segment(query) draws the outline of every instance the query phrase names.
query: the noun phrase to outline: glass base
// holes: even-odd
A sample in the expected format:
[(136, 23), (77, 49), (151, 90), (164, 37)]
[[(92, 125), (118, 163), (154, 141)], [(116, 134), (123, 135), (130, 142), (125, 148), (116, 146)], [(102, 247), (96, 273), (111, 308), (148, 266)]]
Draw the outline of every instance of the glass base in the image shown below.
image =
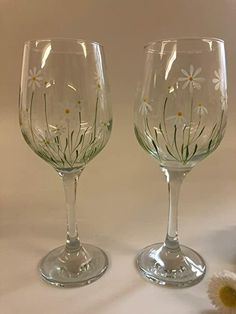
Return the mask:
[(201, 281), (205, 274), (206, 270), (206, 266), (204, 261), (198, 253), (191, 249), (185, 246), (180, 245), (180, 249), (174, 250), (169, 249), (162, 243), (157, 243), (149, 246), (143, 249), (138, 255), (136, 260), (136, 264), (139, 272), (146, 278), (151, 281), (157, 284), (175, 287), (186, 287), (194, 285)]
[(108, 266), (108, 258), (106, 254), (99, 248), (89, 244), (82, 244), (80, 250), (76, 252), (70, 252), (66, 251), (65, 246), (58, 247), (50, 252), (42, 259), (39, 265), (39, 270), (44, 280), (53, 285), (64, 287), (84, 286), (93, 282), (102, 276), (106, 270)]

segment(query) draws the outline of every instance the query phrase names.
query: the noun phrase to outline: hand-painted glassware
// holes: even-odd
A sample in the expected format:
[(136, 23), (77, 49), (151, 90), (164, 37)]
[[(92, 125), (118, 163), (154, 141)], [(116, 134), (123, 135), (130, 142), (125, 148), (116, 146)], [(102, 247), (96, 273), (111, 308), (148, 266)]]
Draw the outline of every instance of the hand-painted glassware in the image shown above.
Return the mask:
[(177, 210), (180, 186), (184, 178), (197, 163), (205, 158), (217, 148), (223, 137), (226, 125), (227, 99), (226, 72), (224, 42), (218, 39), (210, 38), (171, 39), (152, 42), (145, 47), (145, 63), (142, 83), (135, 106), (135, 134), (140, 145), (151, 155), (157, 159), (167, 179), (169, 195), (169, 217), (167, 235), (164, 243), (151, 245), (141, 251), (137, 258), (137, 268), (147, 278), (162, 285), (169, 285), (181, 287), (193, 285), (202, 279), (205, 273), (206, 267), (204, 262), (200, 255), (188, 247), (179, 245), (177, 226)]
[(40, 272), (44, 279), (50, 283), (60, 286), (76, 286), (85, 285), (99, 278), (105, 271), (108, 265), (107, 255), (100, 249), (89, 244), (81, 244), (78, 235), (75, 210), (77, 182), (81, 173), (89, 161), (93, 159), (105, 146), (111, 133), (112, 121), (111, 107), (109, 99), (109, 91), (104, 60), (103, 47), (95, 42), (73, 39), (49, 39), (47, 40), (38, 40), (26, 42), (24, 49), (21, 83), (19, 111), (21, 131), (27, 143), (34, 152), (54, 168), (63, 180), (67, 209), (67, 236), (66, 245), (55, 249), (42, 259), (40, 266)]

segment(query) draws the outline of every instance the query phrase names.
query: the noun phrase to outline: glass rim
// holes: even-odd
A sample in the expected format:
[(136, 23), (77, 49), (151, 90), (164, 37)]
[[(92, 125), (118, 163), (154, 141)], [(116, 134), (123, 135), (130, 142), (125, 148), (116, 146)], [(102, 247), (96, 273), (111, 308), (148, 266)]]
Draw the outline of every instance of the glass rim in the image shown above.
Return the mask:
[(95, 45), (103, 48), (103, 45), (96, 41), (87, 39), (79, 38), (61, 37), (50, 37), (52, 38), (47, 38), (31, 39), (27, 40), (24, 42), (24, 46), (30, 46), (38, 42), (38, 43), (43, 42), (53, 42), (51, 41), (60, 42), (83, 43), (91, 45)]
[(153, 40), (147, 43), (144, 47), (144, 49), (146, 49), (152, 46), (152, 45), (156, 45), (163, 42), (167, 42), (190, 41), (200, 40), (213, 41), (219, 43), (223, 43), (224, 45), (224, 40), (220, 38), (214, 37), (207, 37), (201, 36), (203, 37), (179, 37), (173, 38), (175, 37), (165, 38), (161, 39)]

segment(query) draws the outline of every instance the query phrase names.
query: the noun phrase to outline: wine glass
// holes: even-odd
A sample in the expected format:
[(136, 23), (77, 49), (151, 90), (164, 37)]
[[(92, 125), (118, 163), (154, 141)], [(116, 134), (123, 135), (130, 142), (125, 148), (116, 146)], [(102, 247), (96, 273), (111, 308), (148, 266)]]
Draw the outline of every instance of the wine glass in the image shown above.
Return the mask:
[(192, 38), (188, 39), (168, 39), (149, 43), (145, 48), (145, 62), (143, 78), (141, 86), (138, 90), (138, 96), (135, 106), (135, 134), (140, 145), (151, 155), (158, 160), (167, 180), (169, 196), (169, 215), (167, 233), (164, 243), (153, 244), (145, 248), (138, 254), (136, 262), (139, 272), (148, 279), (158, 284), (181, 287), (194, 285), (202, 279), (206, 270), (205, 262), (198, 253), (187, 247), (179, 244), (177, 225), (177, 211), (180, 187), (183, 180), (193, 167), (217, 148), (223, 137), (226, 125), (227, 98), (226, 85), (226, 72), (224, 43), (221, 39), (207, 38)]
[(53, 167), (61, 177), (63, 181), (67, 211), (67, 234), (66, 245), (55, 249), (42, 259), (39, 266), (40, 273), (47, 282), (59, 286), (81, 286), (91, 283), (103, 275), (108, 265), (108, 259), (106, 255), (101, 249), (89, 244), (81, 244), (78, 235), (75, 210), (77, 182), (83, 170), (89, 161), (93, 159), (105, 146), (110, 136), (112, 124), (112, 117), (109, 99), (109, 91), (105, 68), (103, 47), (99, 43), (76, 39), (48, 39), (46, 40), (35, 40), (26, 42), (24, 48), (21, 82), (19, 110), (20, 125), (23, 136), (27, 143), (34, 152)]

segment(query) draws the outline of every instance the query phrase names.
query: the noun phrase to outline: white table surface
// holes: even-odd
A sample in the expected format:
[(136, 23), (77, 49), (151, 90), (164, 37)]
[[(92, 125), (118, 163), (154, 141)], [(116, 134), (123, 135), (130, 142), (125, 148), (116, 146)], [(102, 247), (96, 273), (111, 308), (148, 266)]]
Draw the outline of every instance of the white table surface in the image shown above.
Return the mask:
[[(235, 126), (230, 123), (224, 140), (218, 150), (194, 169), (185, 180), (181, 193), (179, 216), (180, 216), (180, 238), (181, 242), (195, 249), (205, 258), (207, 265), (207, 274), (203, 281), (194, 287), (182, 289), (163, 288), (150, 283), (141, 278), (135, 269), (134, 260), (138, 251), (145, 246), (164, 239), (167, 221), (167, 191), (163, 176), (159, 170), (157, 162), (146, 154), (138, 145), (131, 127), (125, 123), (121, 133), (116, 122), (111, 141), (100, 155), (89, 164), (80, 178), (78, 197), (78, 213), (79, 231), (82, 241), (92, 243), (104, 249), (109, 257), (110, 267), (103, 277), (90, 285), (80, 288), (58, 288), (50, 286), (41, 280), (37, 270), (38, 261), (50, 250), (62, 244), (65, 239), (65, 219), (64, 198), (61, 180), (54, 170), (32, 152), (22, 138), (17, 123), (17, 113), (12, 113), (3, 120), (0, 129), (0, 133), (4, 134), (2, 148), (1, 190), (0, 251), (0, 309), (3, 314), (47, 313), (92, 314), (160, 313), (209, 314), (213, 312), (206, 293), (209, 277), (214, 273), (224, 269), (236, 271), (235, 237), (236, 239), (235, 210), (236, 195), (235, 190), (236, 173), (235, 168), (236, 145), (232, 145), (230, 134), (236, 134)], [(117, 113), (117, 120), (121, 119)]]
[[(226, 269), (236, 271), (236, 186), (236, 143), (235, 76), (236, 70), (235, 20), (236, 2), (228, 0), (200, 0), (196, 1), (182, 0), (175, 1), (139, 0), (67, 0), (33, 1), (1, 0), (0, 5), (0, 38), (1, 42), (0, 57), (0, 165), (0, 314), (158, 314), (215, 314), (214, 310), (209, 301), (206, 292), (209, 278), (216, 272)], [(167, 187), (157, 162), (142, 150), (135, 138), (132, 123), (133, 117), (132, 110), (138, 74), (142, 66), (142, 48), (145, 43), (155, 38), (197, 36), (223, 37), (226, 41), (229, 85), (229, 122), (225, 137), (217, 151), (199, 164), (187, 177), (182, 187), (179, 214), (180, 242), (197, 250), (204, 258), (207, 264), (207, 273), (203, 281), (194, 287), (182, 289), (163, 288), (150, 283), (139, 276), (134, 265), (135, 256), (141, 248), (164, 239), (167, 225)], [(86, 168), (80, 179), (78, 193), (78, 213), (79, 233), (82, 241), (94, 244), (104, 249), (109, 257), (110, 267), (103, 277), (87, 287), (65, 289), (53, 287), (42, 281), (37, 270), (39, 260), (52, 249), (64, 243), (66, 220), (63, 190), (61, 180), (53, 169), (31, 151), (21, 136), (18, 124), (17, 101), (23, 43), (26, 39), (44, 37), (82, 37), (97, 40), (104, 44), (111, 83), (114, 115), (114, 125), (110, 141), (107, 146)]]

